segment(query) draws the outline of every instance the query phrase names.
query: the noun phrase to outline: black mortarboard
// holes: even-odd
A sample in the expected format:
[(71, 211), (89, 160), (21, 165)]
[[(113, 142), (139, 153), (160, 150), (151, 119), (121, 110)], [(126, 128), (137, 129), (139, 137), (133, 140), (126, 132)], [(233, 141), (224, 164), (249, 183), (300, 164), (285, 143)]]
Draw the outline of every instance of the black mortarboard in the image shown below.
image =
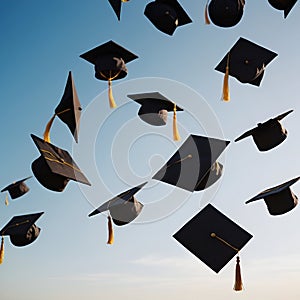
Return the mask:
[(122, 2), (127, 2), (130, 0), (109, 0), (109, 2), (112, 7), (114, 11), (117, 16), (118, 20), (120, 21), (121, 8)]
[(80, 57), (95, 65), (94, 66), (95, 70), (95, 77), (100, 80), (108, 81), (109, 87), (109, 93), (110, 107), (113, 108), (116, 106), (112, 95), (111, 81), (123, 78), (127, 75), (127, 69), (125, 64), (137, 58), (137, 56), (121, 46), (117, 44), (113, 41), (109, 41), (85, 53), (80, 55)]
[(209, 2), (208, 9), (208, 13), (211, 21), (216, 25), (222, 27), (230, 27), (234, 26), (239, 23), (243, 15), (244, 8), (245, 2), (244, 0), (212, 0)]
[(297, 0), (268, 0), (269, 4), (276, 9), (280, 10), (284, 10), (284, 18), (286, 18), (293, 7), (296, 4)]
[(2, 237), (0, 253), (0, 265), (3, 261), (4, 257), (4, 236), (10, 236), (10, 240), (13, 245), (18, 247), (22, 247), (30, 244), (36, 240), (40, 232), (40, 228), (34, 224), (43, 213), (44, 212), (39, 212), (41, 213), (27, 214), (29, 215), (14, 216), (5, 226), (0, 232), (0, 234)]
[(73, 160), (70, 154), (65, 150), (59, 148), (47, 142), (32, 134), (31, 136), (38, 149), (40, 152), (41, 156), (32, 163), (31, 167), (34, 174), (37, 180), (46, 188), (50, 190), (58, 192), (62, 192), (66, 186), (70, 179), (72, 180), (89, 185), (91, 185), (88, 180)]
[(287, 131), (280, 122), (280, 121), (294, 110), (291, 110), (267, 121), (263, 123), (259, 123), (256, 128), (254, 128), (246, 132), (236, 139), (235, 142), (239, 141), (249, 136), (252, 136), (255, 143), (260, 151), (267, 151), (275, 147), (283, 142), (287, 137)]
[[(23, 195), (29, 191), (29, 187), (24, 182), (33, 176), (29, 176), (29, 177), (23, 179), (12, 183), (1, 190), (1, 192), (8, 191), (10, 195), (11, 199), (15, 199)], [(6, 199), (6, 204), (8, 204), (8, 199)]]
[(185, 189), (192, 192), (202, 190), (208, 187), (217, 181), (221, 177), (223, 166), (216, 161), (217, 159), (225, 149), (230, 142), (223, 140), (213, 138), (194, 135), (190, 135), (181, 146), (162, 168), (152, 177), (155, 179)]
[(225, 74), (223, 90), (223, 99), (228, 101), (230, 95), (224, 96), (225, 92), (224, 90), (226, 85), (228, 86), (228, 76), (233, 76), (242, 83), (247, 83), (252, 85), (259, 86), (263, 77), (266, 66), (278, 55), (276, 53), (241, 37), (234, 45), (221, 61), (214, 69)]
[(109, 211), (108, 222), (109, 220), (109, 231), (110, 235), (108, 240), (108, 244), (113, 244), (113, 232), (112, 230), (111, 217), (114, 224), (118, 226), (126, 225), (131, 222), (142, 212), (143, 204), (138, 201), (134, 196), (140, 189), (142, 189), (147, 182), (145, 182), (120, 194), (108, 201), (103, 204), (95, 210), (89, 214), (89, 218), (90, 217), (105, 211)]
[(152, 92), (148, 93), (135, 94), (127, 95), (128, 97), (136, 102), (141, 105), (138, 114), (141, 119), (147, 123), (151, 125), (158, 126), (166, 125), (167, 121), (167, 112), (173, 112), (173, 134), (174, 140), (179, 140), (179, 136), (177, 128), (176, 117), (177, 119), (176, 112), (178, 111), (182, 111), (184, 110), (176, 105), (176, 104), (165, 97), (158, 92)]
[(246, 204), (257, 200), (264, 199), (268, 210), (271, 215), (280, 215), (285, 213), (293, 209), (298, 203), (298, 199), (296, 195), (291, 191), (290, 186), (297, 182), (300, 178), (298, 177), (272, 188), (266, 190), (262, 192), (256, 196), (246, 202)]
[[(173, 236), (174, 238), (215, 272), (217, 273), (235, 256), (236, 256), (252, 237), (252, 235), (246, 231), (218, 210), (213, 205), (209, 204), (190, 220), (178, 231)], [(234, 290), (238, 290), (242, 289), (240, 281), (240, 289), (236, 286)], [(239, 264), (239, 257), (237, 257), (237, 261)]]
[(60, 102), (56, 108), (54, 114), (48, 123), (45, 130), (44, 135), (44, 140), (50, 143), (50, 129), (55, 117), (58, 116), (61, 120), (63, 122), (68, 126), (76, 142), (78, 142), (79, 122), (80, 124), (81, 107), (71, 72), (69, 72), (67, 81), (63, 95)]
[(147, 4), (145, 9), (144, 14), (151, 22), (157, 29), (169, 35), (173, 35), (174, 32), (178, 26), (181, 26), (192, 22), (192, 21), (177, 0), (157, 0)]

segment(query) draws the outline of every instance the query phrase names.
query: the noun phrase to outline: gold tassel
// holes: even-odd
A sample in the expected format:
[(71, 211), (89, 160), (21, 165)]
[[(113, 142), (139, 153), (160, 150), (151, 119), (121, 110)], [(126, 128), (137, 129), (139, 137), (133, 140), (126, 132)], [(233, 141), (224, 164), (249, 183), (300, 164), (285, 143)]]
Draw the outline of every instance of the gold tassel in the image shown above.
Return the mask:
[(229, 84), (229, 54), (228, 54), (226, 67), (226, 71), (224, 76), (223, 85), (223, 92), (222, 99), (225, 101), (230, 101)]
[(5, 204), (7, 207), (9, 205), (9, 201), (8, 196), (6, 193)]
[(113, 244), (114, 242), (114, 234), (112, 222), (111, 216), (110, 215), (106, 218), (108, 218), (108, 232), (109, 234), (107, 244)]
[(177, 125), (177, 118), (176, 109), (176, 105), (174, 102), (173, 115), (173, 137), (174, 141), (179, 141), (180, 139), (180, 137)]
[(1, 244), (0, 251), (0, 264), (2, 264), (4, 259), (4, 237), (2, 236)]
[(237, 256), (236, 262), (236, 266), (235, 281), (234, 288), (232, 288), (236, 291), (240, 291), (243, 290), (242, 278), (241, 277), (240, 260), (239, 256)]
[(113, 96), (112, 89), (112, 82), (109, 78), (108, 83), (108, 93), (110, 108), (115, 108), (116, 106), (116, 104)]
[(208, 15), (208, 1), (207, 1), (205, 9), (205, 24), (209, 25), (210, 23), (210, 21)]
[(44, 141), (45, 141), (49, 143), (51, 142), (50, 139), (50, 130), (53, 122), (56, 115), (54, 114), (47, 124), (44, 132)]

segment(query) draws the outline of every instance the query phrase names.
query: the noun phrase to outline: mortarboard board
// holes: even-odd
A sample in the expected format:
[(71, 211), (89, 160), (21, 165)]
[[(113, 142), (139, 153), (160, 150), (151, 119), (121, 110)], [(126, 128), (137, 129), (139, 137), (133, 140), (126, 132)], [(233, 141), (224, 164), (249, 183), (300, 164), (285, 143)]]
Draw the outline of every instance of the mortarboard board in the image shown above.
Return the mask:
[(177, 121), (176, 123), (177, 117), (176, 112), (184, 110), (176, 105), (176, 104), (165, 97), (158, 92), (147, 93), (135, 94), (127, 95), (128, 97), (136, 102), (141, 105), (138, 114), (141, 119), (145, 122), (151, 125), (155, 126), (159, 126), (166, 125), (167, 121), (167, 113), (173, 111), (173, 136), (174, 140), (179, 140), (180, 138), (177, 127)]
[(145, 9), (144, 14), (157, 29), (169, 35), (173, 35), (174, 32), (178, 26), (181, 26), (192, 22), (192, 21), (177, 0), (157, 0), (147, 4)]
[(223, 100), (228, 101), (230, 100), (228, 84), (228, 77), (230, 76), (234, 77), (242, 83), (247, 83), (252, 85), (259, 86), (263, 77), (266, 66), (278, 55), (276, 53), (252, 42), (244, 38), (240, 37), (238, 41), (234, 45), (221, 61), (214, 69), (225, 74), (223, 88)]
[(139, 215), (143, 208), (143, 204), (138, 201), (134, 196), (140, 189), (142, 189), (147, 182), (141, 184), (122, 193), (108, 201), (103, 204), (95, 210), (89, 214), (89, 217), (93, 216), (102, 212), (108, 211), (109, 213), (108, 217), (109, 231), (109, 235), (108, 244), (113, 244), (113, 235), (111, 219), (112, 219), (113, 223), (118, 226), (122, 226), (127, 224), (131, 222)]
[(296, 4), (297, 0), (268, 0), (269, 4), (273, 7), (278, 10), (283, 10), (284, 12), (284, 18), (286, 18), (293, 7)]
[(249, 136), (252, 136), (255, 143), (260, 151), (267, 151), (277, 146), (283, 142), (287, 137), (287, 131), (280, 122), (280, 121), (294, 110), (291, 110), (278, 116), (263, 123), (259, 123), (256, 128), (254, 128), (246, 132), (236, 139), (235, 142), (239, 141)]
[(117, 44), (111, 40), (85, 53), (80, 55), (80, 57), (95, 65), (94, 66), (95, 70), (95, 77), (100, 80), (108, 81), (108, 92), (111, 109), (112, 108), (116, 107), (113, 97), (111, 84), (112, 80), (115, 80), (123, 78), (127, 75), (126, 63), (134, 60), (139, 57), (137, 56), (121, 46)]
[[(246, 231), (218, 210), (213, 205), (209, 204), (190, 220), (178, 231), (172, 236), (189, 251), (197, 257), (216, 273), (217, 273), (235, 256), (236, 256), (252, 237), (252, 235)], [(242, 290), (241, 276), (239, 266), (239, 257), (237, 257), (237, 274), (235, 274), (241, 278), (236, 278), (235, 290)]]
[(58, 116), (61, 120), (63, 122), (68, 126), (76, 142), (78, 142), (79, 122), (80, 124), (81, 107), (71, 72), (69, 73), (67, 81), (63, 95), (60, 102), (56, 108), (54, 114), (48, 123), (45, 130), (44, 135), (44, 140), (50, 143), (50, 129), (54, 120), (55, 116)]
[(213, 25), (214, 23), (216, 26), (225, 27), (230, 27), (234, 26), (239, 23), (243, 15), (243, 13), (245, 2), (244, 0), (208, 0), (207, 3), (206, 8), (208, 12), (206, 10), (206, 23), (209, 24), (208, 14)]
[[(22, 196), (23, 195), (29, 191), (29, 187), (24, 182), (33, 176), (29, 176), (29, 177), (23, 179), (12, 183), (1, 190), (1, 192), (8, 191), (8, 192), (10, 195), (11, 199), (15, 199)], [(5, 204), (8, 205), (8, 199), (6, 196)]]
[(22, 247), (30, 244), (36, 240), (40, 232), (40, 228), (34, 224), (43, 213), (44, 212), (30, 214), (26, 215), (14, 216), (3, 228), (0, 232), (0, 234), (2, 237), (0, 253), (0, 263), (2, 263), (4, 258), (4, 236), (8, 235), (12, 244), (18, 247)]
[(119, 21), (120, 21), (121, 7), (121, 6), (123, 2), (127, 2), (130, 0), (109, 0), (109, 2), (113, 9)]
[(62, 192), (66, 186), (70, 179), (84, 184), (91, 185), (88, 180), (73, 160), (70, 154), (65, 150), (59, 148), (47, 142), (32, 134), (31, 136), (41, 155), (32, 163), (31, 167), (34, 174), (37, 180), (46, 188), (50, 190), (58, 192)]
[(217, 159), (225, 149), (230, 142), (223, 140), (213, 138), (194, 135), (190, 135), (175, 153), (167, 162), (152, 178), (158, 180), (192, 192), (202, 190), (210, 186), (214, 183), (221, 177), (223, 166), (216, 161)]
[(286, 213), (294, 208), (298, 204), (298, 199), (296, 195), (291, 191), (290, 186), (297, 182), (300, 178), (298, 177), (272, 188), (266, 190), (262, 192), (256, 196), (246, 202), (246, 204), (257, 200), (264, 199), (268, 210), (271, 215), (280, 215)]

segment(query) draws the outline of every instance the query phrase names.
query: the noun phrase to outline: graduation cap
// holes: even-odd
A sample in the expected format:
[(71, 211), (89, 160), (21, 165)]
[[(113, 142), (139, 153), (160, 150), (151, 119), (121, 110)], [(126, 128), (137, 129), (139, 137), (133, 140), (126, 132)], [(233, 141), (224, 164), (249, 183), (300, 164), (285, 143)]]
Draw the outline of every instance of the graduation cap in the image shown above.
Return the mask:
[(107, 244), (113, 244), (114, 238), (113, 231), (112, 222), (118, 226), (122, 226), (127, 224), (131, 222), (142, 212), (143, 204), (138, 201), (134, 196), (140, 189), (142, 189), (147, 182), (145, 182), (118, 195), (100, 206), (95, 210), (88, 215), (90, 217), (103, 212), (108, 211), (108, 224), (109, 236)]
[(43, 213), (44, 212), (29, 214), (25, 215), (15, 216), (6, 224), (0, 232), (2, 238), (0, 250), (0, 265), (3, 261), (4, 257), (4, 236), (8, 235), (12, 244), (18, 247), (22, 247), (30, 244), (36, 240), (40, 232), (40, 228), (34, 224)]
[(278, 10), (283, 10), (284, 12), (284, 18), (286, 18), (293, 7), (296, 4), (297, 0), (268, 0), (269, 4), (274, 8)]
[(113, 9), (119, 21), (120, 21), (121, 8), (122, 4), (122, 3), (130, 1), (128, 0), (109, 0), (109, 2)]
[(276, 53), (252, 42), (244, 38), (240, 37), (239, 39), (215, 68), (219, 72), (225, 73), (223, 85), (223, 100), (228, 101), (230, 100), (228, 81), (229, 77), (230, 76), (234, 77), (242, 83), (247, 83), (256, 86), (260, 86), (261, 81), (263, 77), (266, 66), (278, 55)]
[[(8, 192), (10, 195), (11, 199), (15, 199), (25, 194), (30, 190), (28, 186), (24, 182), (33, 176), (29, 176), (21, 180), (14, 182), (11, 184), (2, 189), (1, 192), (8, 191)], [(6, 196), (5, 203), (7, 206), (8, 204), (8, 196)]]
[(289, 111), (284, 113), (263, 123), (259, 123), (256, 127), (244, 133), (234, 141), (236, 142), (241, 140), (249, 136), (252, 136), (255, 143), (260, 151), (267, 151), (277, 146), (283, 142), (287, 137), (287, 131), (280, 122), (280, 121), (294, 110)]
[(223, 165), (216, 161), (221, 154), (230, 142), (223, 140), (213, 138), (194, 135), (190, 135), (175, 153), (167, 162), (152, 178), (192, 192), (203, 190), (207, 188), (217, 181), (221, 177), (223, 169)]
[(130, 62), (139, 57), (137, 56), (121, 46), (117, 44), (111, 40), (85, 53), (80, 55), (80, 57), (95, 65), (94, 66), (95, 70), (95, 77), (100, 80), (108, 81), (108, 92), (110, 107), (112, 108), (116, 107), (112, 92), (112, 81), (123, 78), (127, 75), (127, 70), (126, 63)]
[(298, 199), (296, 195), (291, 191), (290, 186), (297, 182), (300, 178), (298, 177), (272, 188), (266, 190), (260, 193), (256, 196), (246, 202), (246, 204), (253, 202), (257, 200), (264, 199), (268, 210), (271, 215), (279, 215), (284, 214), (293, 209), (298, 203)]
[(169, 35), (173, 35), (174, 32), (178, 26), (181, 26), (192, 22), (192, 21), (177, 0), (157, 0), (147, 4), (145, 8), (144, 14), (157, 29)]
[[(172, 236), (189, 251), (197, 257), (210, 268), (217, 273), (234, 257), (239, 254), (241, 250), (248, 242), (252, 237), (252, 235), (246, 231), (218, 210), (213, 205), (209, 204), (190, 220), (178, 231)], [(239, 256), (237, 256), (236, 275), (236, 281), (234, 286), (234, 290), (242, 290), (242, 281), (239, 262), (240, 262)]]
[(69, 128), (77, 144), (78, 140), (78, 137), (80, 118), (82, 108), (80, 103), (78, 97), (73, 79), (71, 71), (69, 73), (67, 81), (64, 92), (60, 102), (56, 108), (54, 114), (48, 123), (45, 130), (44, 135), (44, 140), (50, 143), (50, 129), (54, 120), (57, 115)]
[(205, 14), (205, 18), (206, 24), (210, 24), (209, 19), (217, 26), (224, 27), (230, 27), (234, 26), (239, 23), (243, 15), (244, 8), (245, 2), (244, 0), (208, 0), (206, 6)]
[(73, 160), (70, 154), (65, 150), (61, 149), (54, 145), (50, 143), (46, 142), (35, 135), (31, 134), (31, 136), (41, 155), (32, 163), (31, 167), (34, 175), (41, 185), (50, 190), (58, 192), (62, 192), (70, 180), (73, 180), (84, 184), (91, 185), (88, 180)]
[(135, 94), (127, 95), (128, 97), (136, 102), (141, 105), (138, 114), (141, 119), (145, 122), (151, 125), (156, 126), (161, 126), (166, 125), (168, 112), (173, 112), (173, 136), (174, 140), (180, 140), (180, 138), (177, 126), (177, 116), (176, 112), (184, 110), (176, 105), (176, 104), (165, 97), (158, 92), (152, 92), (148, 93)]

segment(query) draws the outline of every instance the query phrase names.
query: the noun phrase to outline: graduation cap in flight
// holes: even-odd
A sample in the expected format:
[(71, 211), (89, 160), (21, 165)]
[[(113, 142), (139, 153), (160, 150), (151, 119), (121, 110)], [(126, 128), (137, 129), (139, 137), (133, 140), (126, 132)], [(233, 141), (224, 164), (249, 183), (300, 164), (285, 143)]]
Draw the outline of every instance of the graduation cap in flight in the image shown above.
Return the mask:
[(225, 73), (223, 85), (223, 92), (222, 99), (229, 102), (230, 98), (228, 81), (230, 76), (234, 77), (243, 84), (247, 83), (256, 86), (260, 86), (265, 70), (267, 66), (278, 54), (252, 42), (244, 38), (240, 37), (239, 39), (233, 46), (221, 61), (214, 69), (220, 72)]
[(109, 2), (113, 9), (119, 21), (120, 21), (121, 8), (122, 4), (122, 3), (130, 1), (128, 0), (109, 0)]
[(284, 18), (286, 18), (293, 7), (296, 4), (297, 0), (268, 0), (269, 4), (274, 8), (278, 10), (283, 10), (284, 12)]
[(111, 40), (79, 56), (94, 65), (95, 71), (95, 77), (100, 80), (108, 81), (108, 92), (110, 107), (115, 109), (116, 105), (113, 97), (112, 90), (112, 81), (115, 80), (121, 79), (127, 76), (127, 69), (126, 64), (138, 58), (138, 56), (132, 53), (118, 44)]
[[(33, 176), (30, 176), (23, 179), (12, 183), (1, 190), (1, 192), (7, 191), (12, 199), (15, 199), (20, 197), (25, 194), (30, 190), (28, 186), (24, 182)], [(7, 206), (8, 204), (8, 196), (6, 196), (5, 203)]]
[(26, 246), (30, 244), (36, 240), (40, 232), (40, 228), (34, 224), (40, 217), (44, 213), (42, 212), (38, 213), (30, 214), (25, 215), (15, 216), (4, 226), (0, 232), (2, 238), (0, 250), (0, 265), (4, 259), (4, 236), (9, 236), (11, 242), (14, 246), (21, 247)]
[(297, 177), (284, 183), (274, 187), (266, 190), (260, 193), (246, 202), (246, 204), (253, 202), (257, 200), (264, 199), (268, 210), (271, 215), (281, 215), (286, 213), (293, 209), (298, 203), (298, 199), (296, 195), (291, 191), (290, 186), (297, 182), (300, 178), (300, 177)]
[(50, 130), (53, 122), (56, 116), (63, 122), (67, 125), (73, 136), (77, 144), (78, 142), (78, 136), (80, 120), (81, 112), (82, 108), (77, 94), (74, 82), (71, 71), (69, 72), (67, 81), (63, 95), (60, 102), (56, 108), (54, 114), (46, 126), (44, 134), (44, 140), (50, 143)]
[(294, 110), (290, 110), (282, 114), (263, 123), (259, 123), (256, 127), (244, 133), (234, 141), (236, 142), (241, 140), (247, 137), (252, 136), (255, 143), (260, 151), (267, 151), (277, 146), (283, 142), (287, 137), (288, 131), (281, 125), (280, 121)]
[(189, 192), (204, 190), (213, 184), (221, 177), (223, 169), (223, 165), (217, 162), (218, 158), (230, 142), (231, 141), (222, 140), (214, 138), (194, 135), (190, 135), (175, 153), (167, 162), (152, 178), (189, 191)]
[(76, 164), (68, 152), (50, 143), (46, 142), (35, 135), (31, 134), (31, 136), (41, 155), (32, 163), (31, 167), (34, 175), (41, 185), (50, 190), (58, 192), (62, 192), (70, 180), (73, 180), (84, 184), (91, 185), (88, 180)]
[(183, 8), (177, 0), (156, 0), (147, 4), (145, 9), (144, 14), (157, 29), (164, 33), (172, 36), (177, 27), (187, 24), (192, 22), (192, 21)]
[(212, 205), (208, 204), (196, 215), (190, 220), (180, 229), (173, 236), (177, 241), (215, 272), (218, 273), (233, 257), (237, 256), (236, 275), (234, 290), (239, 291), (243, 288), (239, 261), (240, 263), (239, 253), (241, 250), (253, 236), (230, 219)]
[[(242, 18), (244, 9), (245, 1), (243, 0), (208, 0), (206, 6), (205, 14), (205, 18), (206, 24), (210, 24), (210, 18), (211, 22), (217, 26), (224, 27), (232, 27), (238, 24)], [(208, 17), (209, 14), (209, 18)]]
[(103, 212), (108, 211), (108, 227), (109, 235), (107, 244), (113, 244), (114, 238), (112, 222), (118, 226), (122, 226), (127, 224), (133, 221), (141, 212), (143, 208), (143, 204), (138, 201), (134, 196), (141, 189), (148, 183), (145, 182), (118, 195), (106, 202), (100, 206), (95, 210), (88, 215), (90, 217)]
[(162, 126), (167, 124), (168, 112), (173, 112), (173, 137), (177, 142), (180, 138), (177, 126), (177, 111), (183, 111), (183, 109), (179, 107), (173, 102), (168, 99), (158, 92), (152, 92), (148, 93), (135, 94), (127, 95), (128, 97), (136, 102), (141, 105), (138, 114), (141, 119), (145, 122), (151, 125), (156, 126)]

